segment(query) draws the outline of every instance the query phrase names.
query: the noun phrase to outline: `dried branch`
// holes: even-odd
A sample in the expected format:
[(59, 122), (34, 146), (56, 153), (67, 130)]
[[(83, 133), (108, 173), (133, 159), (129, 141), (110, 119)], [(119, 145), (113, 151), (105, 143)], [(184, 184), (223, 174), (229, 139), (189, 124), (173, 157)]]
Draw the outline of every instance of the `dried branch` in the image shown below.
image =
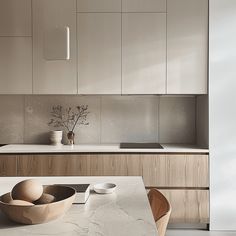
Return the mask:
[(89, 122), (87, 122), (87, 117), (90, 112), (88, 110), (88, 105), (84, 105), (78, 106), (74, 109), (73, 109), (70, 107), (66, 109), (64, 109), (61, 105), (57, 105), (52, 107), (52, 111), (50, 113), (52, 117), (48, 124), (50, 126), (52, 126), (58, 128), (65, 128), (68, 132), (71, 131), (73, 132), (76, 126), (79, 125), (89, 125)]

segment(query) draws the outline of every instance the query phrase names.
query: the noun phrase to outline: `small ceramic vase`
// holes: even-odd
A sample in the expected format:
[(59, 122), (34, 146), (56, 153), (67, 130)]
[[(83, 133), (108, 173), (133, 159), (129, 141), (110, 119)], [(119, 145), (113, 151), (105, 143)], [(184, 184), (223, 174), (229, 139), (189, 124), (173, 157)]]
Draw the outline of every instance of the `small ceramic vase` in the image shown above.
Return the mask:
[(62, 145), (62, 141), (63, 131), (59, 130), (55, 131), (51, 131), (50, 134), (50, 140), (52, 145), (58, 146)]
[(69, 131), (67, 135), (68, 140), (68, 144), (71, 145), (75, 144), (74, 143), (74, 141), (75, 133), (73, 131)]

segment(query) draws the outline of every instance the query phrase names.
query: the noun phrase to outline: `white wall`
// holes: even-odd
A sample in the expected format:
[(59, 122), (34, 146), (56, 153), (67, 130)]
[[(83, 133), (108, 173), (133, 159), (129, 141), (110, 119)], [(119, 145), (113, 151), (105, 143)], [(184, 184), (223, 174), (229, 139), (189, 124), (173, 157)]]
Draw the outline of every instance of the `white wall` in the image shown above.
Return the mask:
[(210, 0), (210, 64), (209, 93), (209, 112), (210, 168), (210, 220), (210, 226), (211, 230), (236, 230), (236, 0)]

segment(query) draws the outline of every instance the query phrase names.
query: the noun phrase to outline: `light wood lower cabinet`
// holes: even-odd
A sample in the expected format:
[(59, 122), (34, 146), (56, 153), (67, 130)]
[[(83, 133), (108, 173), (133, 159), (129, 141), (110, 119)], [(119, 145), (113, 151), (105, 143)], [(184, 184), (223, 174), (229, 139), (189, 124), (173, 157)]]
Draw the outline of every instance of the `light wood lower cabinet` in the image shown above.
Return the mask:
[(15, 175), (22, 176), (142, 176), (146, 187), (153, 187), (160, 188), (160, 190), (169, 200), (172, 206), (171, 223), (209, 223), (209, 199), (208, 162), (208, 155), (204, 154), (137, 154), (55, 154), (50, 155), (42, 154), (38, 155), (1, 156), (0, 163), (0, 176), (11, 176)]
[(84, 176), (89, 175), (90, 171), (90, 156), (88, 155), (83, 156), (83, 155), (78, 156), (74, 155), (23, 155), (18, 157), (18, 165), (17, 172), (18, 176)]
[(19, 156), (18, 167), (18, 175), (25, 176), (51, 176), (56, 175), (73, 176), (77, 175), (106, 176), (143, 176), (145, 186), (150, 187), (199, 187), (204, 188), (209, 187), (208, 174), (208, 155), (193, 155), (185, 154), (174, 155), (170, 154), (166, 155), (153, 154), (155, 155), (145, 154), (140, 155), (132, 154), (80, 154), (74, 155), (25, 155)]
[(0, 175), (1, 177), (8, 176), (16, 176), (17, 174), (17, 156), (13, 155), (0, 155)]
[(170, 223), (194, 223), (192, 224), (199, 223), (208, 224), (209, 222), (209, 191), (207, 190), (177, 190), (163, 189), (159, 191), (161, 191), (169, 201), (172, 207), (172, 212), (170, 220)]
[(146, 186), (172, 187), (209, 187), (208, 174), (208, 155), (201, 155), (193, 154), (195, 155), (185, 154), (180, 154), (176, 155), (171, 154), (167, 155), (141, 155), (142, 169), (142, 175)]

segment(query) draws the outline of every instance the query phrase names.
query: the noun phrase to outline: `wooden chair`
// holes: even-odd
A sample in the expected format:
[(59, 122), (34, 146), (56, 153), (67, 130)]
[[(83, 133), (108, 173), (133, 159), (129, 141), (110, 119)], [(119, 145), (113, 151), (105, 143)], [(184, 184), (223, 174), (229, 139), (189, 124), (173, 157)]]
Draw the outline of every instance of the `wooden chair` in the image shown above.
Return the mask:
[(149, 201), (152, 211), (157, 227), (158, 232), (158, 236), (165, 236), (166, 230), (169, 220), (171, 212), (171, 206), (170, 204), (163, 194), (161, 193), (156, 189), (151, 189), (148, 194), (148, 197)]

